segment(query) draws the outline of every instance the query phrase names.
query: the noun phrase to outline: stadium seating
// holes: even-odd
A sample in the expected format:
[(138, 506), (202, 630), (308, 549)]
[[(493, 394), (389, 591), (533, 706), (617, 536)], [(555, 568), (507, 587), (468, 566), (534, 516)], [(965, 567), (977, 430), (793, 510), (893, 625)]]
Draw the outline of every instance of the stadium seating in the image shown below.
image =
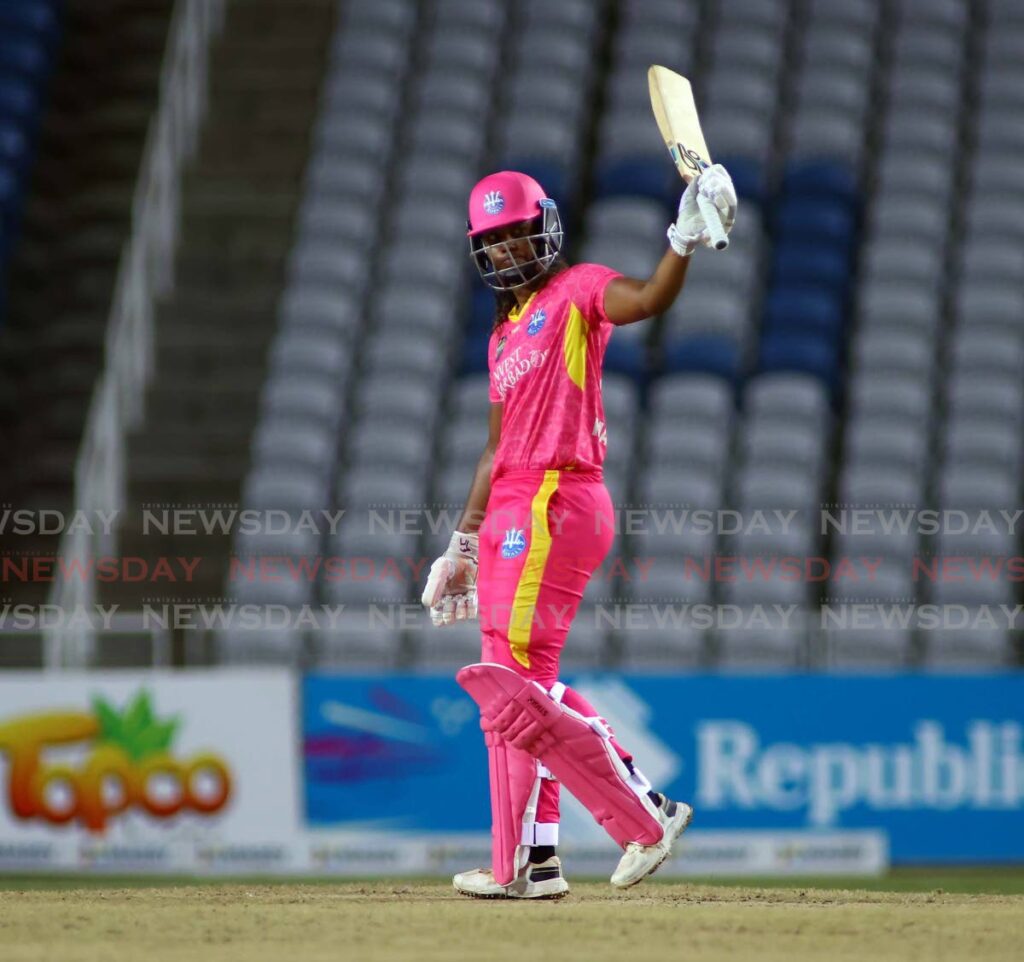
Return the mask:
[[(933, 629), (919, 618), (892, 619), (886, 606), (1012, 606), (1020, 591), (1005, 575), (931, 580), (914, 566), (1013, 557), (1020, 551), (1016, 534), (944, 536), (918, 530), (824, 530), (818, 511), (945, 509), (973, 513), (1014, 509), (1021, 494), (1024, 412), (1024, 203), (1018, 170), (1024, 127), (1019, 98), (1024, 40), (1012, 3), (821, 0), (559, 0), (436, 0), (344, 0), (330, 37), (281, 284), (262, 341), (246, 347), (262, 364), (238, 486), (244, 507), (347, 509), (349, 522), (316, 544), (234, 543), (233, 552), (364, 558), (378, 567), (397, 556), (429, 561), (447, 543), (488, 431), (486, 351), (495, 305), (466, 258), (464, 199), (483, 172), (516, 167), (536, 176), (561, 206), (570, 261), (603, 263), (632, 276), (646, 276), (659, 260), (682, 187), (650, 117), (645, 68), (660, 62), (692, 77), (710, 149), (733, 173), (742, 202), (727, 254), (698, 250), (682, 296), (660, 317), (614, 331), (608, 348), (603, 383), (609, 442), (605, 477), (618, 505), (771, 517), (765, 528), (716, 532), (679, 517), (620, 534), (614, 552), (657, 559), (646, 578), (611, 593), (618, 604), (709, 604), (740, 613), (736, 623), (706, 627), (690, 616), (632, 631), (601, 618), (609, 585), (592, 582), (566, 650), (567, 664), (864, 670), (1006, 664), (1013, 660), (1016, 635), (1002, 629)], [(435, 633), (415, 604), (422, 579), (405, 571), (398, 579), (319, 579), (297, 586), (239, 584), (238, 595), (259, 604), (345, 604), (352, 614), (333, 630), (261, 639), (226, 631), (219, 652), (226, 659), (311, 659), (322, 664), (448, 668), (475, 656), (478, 637), (471, 625)], [(53, 27), (41, 22), (3, 35), (0, 50), (12, 68), (0, 84), (0, 197), (5, 251), (14, 243)], [(875, 577), (818, 583), (785, 576), (779, 559), (828, 561), (879, 558)], [(390, 508), (427, 509), (415, 533), (374, 530), (370, 513)], [(680, 576), (718, 556), (755, 575), (728, 580)], [(411, 608), (400, 626), (374, 617), (380, 604)], [(791, 605), (793, 618), (760, 625), (755, 611)], [(864, 616), (851, 625), (826, 615), (858, 605)]]

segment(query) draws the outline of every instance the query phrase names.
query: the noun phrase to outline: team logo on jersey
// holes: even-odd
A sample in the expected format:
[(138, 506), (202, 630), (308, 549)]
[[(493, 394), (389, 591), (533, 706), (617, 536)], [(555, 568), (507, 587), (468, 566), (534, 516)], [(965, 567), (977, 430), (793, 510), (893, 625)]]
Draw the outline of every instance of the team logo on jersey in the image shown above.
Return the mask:
[(526, 549), (526, 540), (522, 529), (517, 529), (513, 527), (507, 530), (504, 537), (501, 548), (501, 552), (503, 559), (510, 560), (519, 556)]
[(502, 336), (498, 341), (496, 346), (495, 353), (495, 360), (500, 358), (504, 350), (506, 342), (506, 337)]
[(485, 194), (483, 201), (484, 212), (489, 215), (495, 215), (501, 213), (505, 206), (505, 199), (500, 191), (495, 190)]
[(527, 328), (527, 333), (530, 337), (536, 335), (543, 327), (546, 321), (546, 314), (543, 309), (539, 309), (534, 312), (530, 316)]
[(605, 422), (598, 418), (596, 418), (592, 431), (592, 435), (596, 437), (599, 443), (607, 446), (607, 430)]

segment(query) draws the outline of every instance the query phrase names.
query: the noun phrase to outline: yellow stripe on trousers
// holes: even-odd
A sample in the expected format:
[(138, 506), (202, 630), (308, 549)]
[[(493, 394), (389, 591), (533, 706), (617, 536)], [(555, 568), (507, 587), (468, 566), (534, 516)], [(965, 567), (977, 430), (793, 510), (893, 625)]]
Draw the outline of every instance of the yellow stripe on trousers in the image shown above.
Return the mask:
[(559, 470), (547, 470), (531, 505), (532, 532), (530, 548), (516, 590), (511, 611), (508, 634), (512, 654), (516, 661), (526, 668), (530, 668), (529, 647), (532, 626), (543, 575), (552, 544), (547, 515), (550, 498), (558, 486)]

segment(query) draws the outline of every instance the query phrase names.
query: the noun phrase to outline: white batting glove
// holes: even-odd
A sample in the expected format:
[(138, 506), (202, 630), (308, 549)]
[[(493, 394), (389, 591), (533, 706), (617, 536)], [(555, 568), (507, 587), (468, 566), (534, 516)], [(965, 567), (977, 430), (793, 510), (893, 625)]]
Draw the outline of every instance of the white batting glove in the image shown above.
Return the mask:
[(716, 164), (704, 169), (697, 179), (699, 193), (712, 202), (718, 210), (723, 229), (727, 236), (730, 232), (734, 223), (738, 202), (735, 188), (730, 175), (724, 166), (720, 164)]
[(713, 203), (720, 216), (723, 229), (726, 235), (731, 231), (735, 218), (737, 199), (731, 178), (723, 165), (713, 165), (705, 170), (687, 185), (679, 203), (677, 221), (668, 227), (667, 237), (672, 248), (679, 256), (688, 257), (699, 244), (715, 248), (698, 200), (698, 193)]
[(421, 600), (423, 605), (429, 609), (433, 626), (449, 625), (456, 621), (475, 618), (477, 614), (477, 598), (476, 585), (478, 566), (478, 535), (455, 531), (453, 534), (447, 552), (432, 564)]

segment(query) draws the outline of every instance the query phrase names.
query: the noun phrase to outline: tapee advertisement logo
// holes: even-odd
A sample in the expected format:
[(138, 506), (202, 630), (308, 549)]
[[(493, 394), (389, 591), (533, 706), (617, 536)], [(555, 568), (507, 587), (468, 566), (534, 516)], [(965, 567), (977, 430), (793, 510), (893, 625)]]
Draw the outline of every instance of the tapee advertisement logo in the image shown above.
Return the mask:
[[(185, 811), (209, 817), (224, 808), (232, 793), (232, 776), (224, 759), (208, 751), (187, 758), (176, 755), (172, 747), (182, 721), (178, 716), (161, 720), (154, 714), (149, 693), (143, 690), (121, 711), (100, 697), (92, 699), (92, 712), (46, 711), (0, 719), (0, 757), (6, 756), (6, 772), (0, 767), (0, 791), (15, 818), (61, 825), (76, 821), (94, 833), (103, 833), (113, 818), (130, 811), (143, 812), (158, 820), (170, 819)], [(85, 756), (75, 763), (47, 760), (46, 755), (57, 748), (81, 750)]]

